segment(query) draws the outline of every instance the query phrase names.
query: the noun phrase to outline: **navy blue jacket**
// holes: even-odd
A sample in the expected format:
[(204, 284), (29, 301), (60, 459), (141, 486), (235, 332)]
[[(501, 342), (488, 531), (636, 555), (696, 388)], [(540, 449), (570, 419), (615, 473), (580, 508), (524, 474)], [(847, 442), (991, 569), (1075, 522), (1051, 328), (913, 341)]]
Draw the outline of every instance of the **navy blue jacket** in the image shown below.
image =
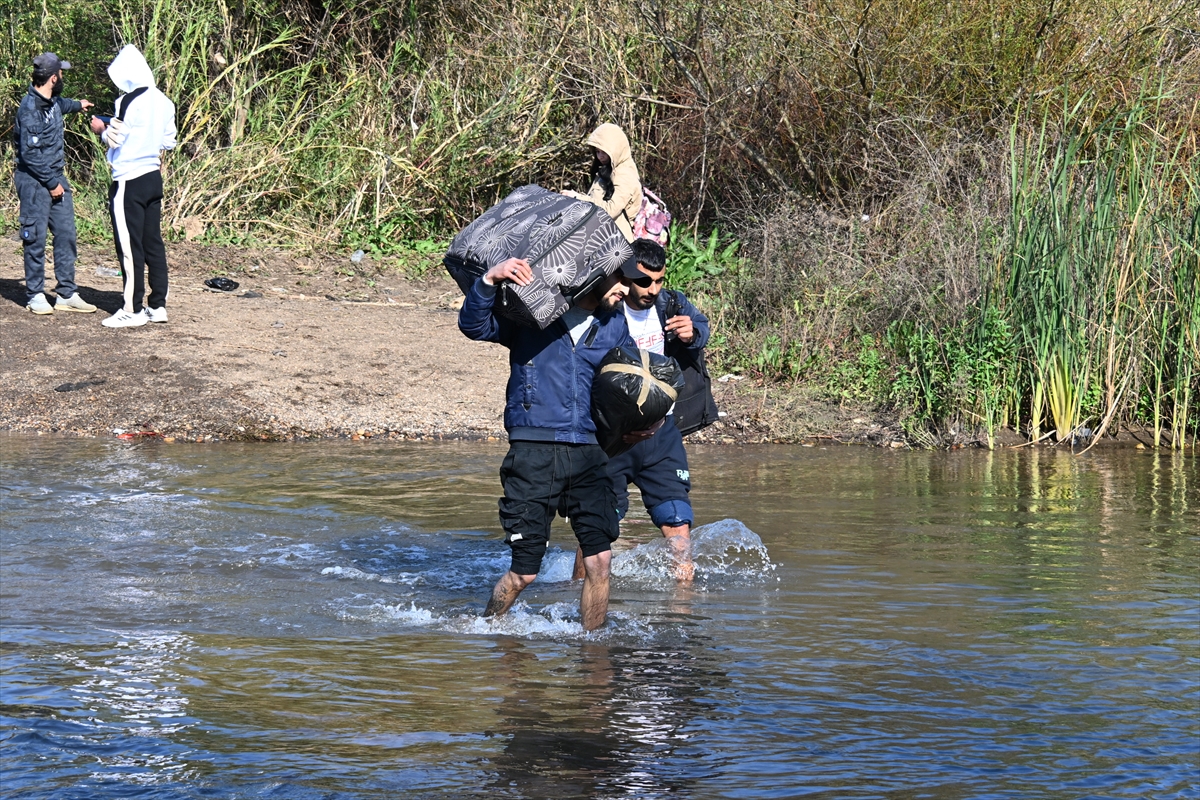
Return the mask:
[(496, 287), (485, 284), (481, 277), (471, 286), (459, 314), (459, 328), (469, 339), (500, 343), (510, 351), (510, 377), (507, 385), (504, 421), (510, 440), (541, 441), (581, 444), (596, 444), (595, 425), (591, 416), (591, 388), (601, 361), (612, 348), (621, 345), (636, 346), (629, 334), (623, 313), (597, 316), (578, 344), (574, 344), (565, 323), (560, 319), (543, 330), (519, 325), (494, 314)]
[(13, 140), (16, 169), (30, 175), (50, 191), (60, 184), (66, 186), (65, 177), (64, 115), (81, 111), (83, 107), (79, 101), (61, 97), (46, 99), (31, 86), (18, 107), (14, 128)]

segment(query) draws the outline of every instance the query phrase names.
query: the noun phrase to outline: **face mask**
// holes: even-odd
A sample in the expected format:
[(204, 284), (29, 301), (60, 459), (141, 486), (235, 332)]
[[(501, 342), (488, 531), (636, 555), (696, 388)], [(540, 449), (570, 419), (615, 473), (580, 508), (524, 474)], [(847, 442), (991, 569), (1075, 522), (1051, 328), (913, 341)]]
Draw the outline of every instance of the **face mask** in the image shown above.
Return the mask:
[(55, 83), (52, 89), (52, 97), (56, 97), (60, 96), (63, 90), (63, 82), (60, 77)]

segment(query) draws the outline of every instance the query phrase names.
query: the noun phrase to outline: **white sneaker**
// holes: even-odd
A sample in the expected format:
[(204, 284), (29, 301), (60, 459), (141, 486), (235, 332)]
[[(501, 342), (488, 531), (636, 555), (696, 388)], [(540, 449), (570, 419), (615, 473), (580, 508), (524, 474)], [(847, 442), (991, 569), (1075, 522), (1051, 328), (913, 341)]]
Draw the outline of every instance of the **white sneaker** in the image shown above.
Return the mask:
[(88, 303), (82, 299), (77, 292), (68, 298), (58, 297), (55, 303), (55, 310), (59, 310), (84, 313), (92, 313), (98, 310), (96, 306)]
[(144, 306), (142, 312), (147, 318), (149, 322), (156, 323), (168, 323), (167, 311), (165, 307), (155, 309), (148, 306)]
[(38, 293), (27, 302), (27, 307), (33, 314), (41, 315), (52, 314), (54, 310), (43, 293)]
[(136, 327), (144, 325), (149, 321), (147, 315), (140, 313), (132, 313), (122, 309), (111, 316), (103, 320), (101, 324), (106, 327), (113, 328)]

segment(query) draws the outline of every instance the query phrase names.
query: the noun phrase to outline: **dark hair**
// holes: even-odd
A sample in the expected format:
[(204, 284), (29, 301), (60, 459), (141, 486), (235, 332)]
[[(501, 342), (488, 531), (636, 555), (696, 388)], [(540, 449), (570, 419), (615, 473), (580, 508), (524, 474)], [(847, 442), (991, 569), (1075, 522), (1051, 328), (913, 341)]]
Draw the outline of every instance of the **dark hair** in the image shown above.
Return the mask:
[(659, 272), (664, 270), (666, 266), (666, 253), (664, 248), (656, 242), (648, 239), (641, 238), (634, 240), (631, 244), (634, 255), (641, 266), (651, 272)]
[(52, 76), (56, 75), (58, 71), (47, 71), (39, 67), (34, 67), (31, 77), (32, 86), (39, 87), (45, 84)]
[(608, 163), (602, 164), (599, 159), (594, 156), (591, 172), (591, 176), (594, 183), (599, 183), (604, 190), (604, 195), (603, 199), (607, 201), (611, 200), (615, 190), (615, 187), (611, 178), (612, 168), (611, 158)]

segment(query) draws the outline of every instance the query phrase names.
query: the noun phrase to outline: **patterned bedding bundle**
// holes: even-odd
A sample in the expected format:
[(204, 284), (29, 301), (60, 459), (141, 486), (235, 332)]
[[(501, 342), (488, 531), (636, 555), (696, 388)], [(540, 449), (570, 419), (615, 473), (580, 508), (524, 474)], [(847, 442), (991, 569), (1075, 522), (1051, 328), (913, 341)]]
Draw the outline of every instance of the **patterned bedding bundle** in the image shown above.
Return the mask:
[(544, 329), (560, 317), (578, 297), (587, 293), (600, 279), (618, 270), (621, 264), (632, 256), (632, 250), (611, 218), (599, 207), (531, 184), (517, 189), (480, 216), (454, 237), (443, 262), (464, 293), (492, 266), (511, 257), (525, 258), (533, 270), (533, 281), (525, 287), (508, 282), (500, 283), (496, 306), (500, 314), (521, 324)]

